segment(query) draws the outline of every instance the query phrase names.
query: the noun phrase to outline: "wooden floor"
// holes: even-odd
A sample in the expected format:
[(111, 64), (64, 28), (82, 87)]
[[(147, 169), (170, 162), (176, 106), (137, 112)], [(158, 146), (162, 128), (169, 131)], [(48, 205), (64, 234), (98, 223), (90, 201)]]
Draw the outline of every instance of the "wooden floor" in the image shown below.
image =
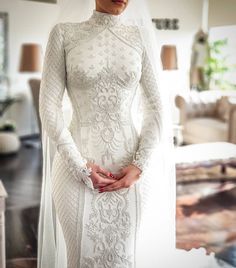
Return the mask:
[[(36, 268), (37, 248), (37, 228), (41, 189), (42, 165), (41, 150), (33, 147), (27, 147), (22, 144), (22, 146), (18, 154), (5, 157), (0, 157), (0, 177), (7, 191), (9, 196), (6, 201), (6, 246), (7, 268), (27, 267)], [(218, 215), (218, 220), (223, 219), (224, 213), (228, 216), (235, 212), (236, 196), (235, 190), (231, 189), (234, 192), (222, 193), (207, 199), (191, 204), (191, 200), (184, 200), (188, 203), (177, 203), (177, 247), (189, 249), (202, 243), (207, 247), (212, 248), (217, 248), (220, 254), (218, 245), (214, 244), (212, 237), (203, 235), (206, 231), (207, 225), (201, 227), (208, 215), (213, 216)], [(229, 245), (229, 240), (224, 245), (221, 239), (221, 251)], [(222, 230), (219, 230), (219, 236), (215, 233), (213, 238), (222, 237)], [(216, 223), (215, 219), (211, 218), (208, 224)], [(236, 240), (236, 236), (228, 238), (231, 242)], [(231, 220), (225, 223), (225, 228), (227, 223), (229, 227), (232, 222)], [(191, 224), (194, 225), (195, 232), (190, 228)]]
[[(41, 189), (41, 166), (42, 162), (41, 155), (41, 150), (37, 148), (24, 146), (24, 142), (23, 140), (21, 148), (18, 154), (6, 156), (0, 156), (0, 177), (8, 193), (8, 197), (6, 200), (6, 248), (7, 268), (24, 267), (34, 267), (33, 265), (37, 256), (37, 228)], [(24, 257), (29, 260), (25, 262)]]

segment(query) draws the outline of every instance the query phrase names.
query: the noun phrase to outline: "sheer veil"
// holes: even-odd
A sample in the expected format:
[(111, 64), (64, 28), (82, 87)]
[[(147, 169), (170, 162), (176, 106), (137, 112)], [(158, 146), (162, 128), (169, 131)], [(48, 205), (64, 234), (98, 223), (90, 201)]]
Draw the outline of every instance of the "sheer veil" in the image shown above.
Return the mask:
[[(147, 5), (144, 0), (130, 0), (126, 9), (121, 15), (124, 23), (138, 25), (141, 37), (155, 73), (156, 79), (159, 83), (159, 90), (163, 105), (163, 130), (161, 139), (151, 159), (148, 167), (145, 171), (146, 177), (144, 186), (149, 198), (146, 201), (145, 214), (140, 232), (139, 240), (137, 244), (137, 268), (176, 267), (195, 267), (193, 258), (189, 263), (189, 266), (184, 266), (182, 261), (188, 254), (185, 250), (175, 250), (175, 221), (176, 195), (175, 172), (174, 151), (172, 125), (171, 106), (169, 92), (163, 90), (160, 83), (158, 74), (160, 71), (160, 60), (156, 38), (156, 34)], [(44, 129), (42, 130), (43, 158), (43, 176), (41, 198), (40, 213), (38, 229), (38, 268), (66, 268), (66, 249), (62, 231), (53, 204), (51, 194), (50, 174), (52, 161), (55, 149), (52, 144)], [(64, 22), (79, 22), (89, 18), (95, 8), (95, 0), (62, 0), (59, 2), (60, 10), (58, 17), (55, 23)], [(140, 114), (139, 96), (137, 96), (136, 103), (133, 114), (137, 125), (140, 120), (136, 115)], [(195, 260), (199, 262), (199, 256), (205, 259), (205, 254), (199, 249), (197, 254), (195, 254)], [(179, 266), (175, 263), (179, 260)], [(196, 266), (199, 267), (210, 267), (208, 266)], [(179, 258), (175, 257), (180, 253)]]

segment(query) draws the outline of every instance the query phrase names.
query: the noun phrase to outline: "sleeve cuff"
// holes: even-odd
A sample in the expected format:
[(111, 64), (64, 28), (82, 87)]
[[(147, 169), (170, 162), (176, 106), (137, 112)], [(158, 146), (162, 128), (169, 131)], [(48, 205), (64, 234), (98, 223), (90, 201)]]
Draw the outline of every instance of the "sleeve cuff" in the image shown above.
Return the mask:
[(132, 165), (140, 169), (142, 173), (143, 169), (143, 163), (141, 161), (134, 159), (131, 164)]

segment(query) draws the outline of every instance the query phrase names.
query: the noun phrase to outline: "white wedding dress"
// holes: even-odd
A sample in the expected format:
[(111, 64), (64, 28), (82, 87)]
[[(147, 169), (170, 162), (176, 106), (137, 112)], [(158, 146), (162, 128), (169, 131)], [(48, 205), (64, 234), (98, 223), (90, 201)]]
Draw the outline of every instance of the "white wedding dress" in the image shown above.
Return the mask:
[[(89, 160), (114, 173), (131, 163), (143, 170), (160, 135), (161, 121), (156, 120), (161, 117), (161, 105), (156, 84), (149, 62), (142, 45), (140, 36), (137, 28), (123, 25), (119, 16), (104, 13), (94, 10), (90, 18), (84, 22), (76, 23), (69, 22), (56, 24), (51, 31), (46, 49), (40, 93), (40, 110), (41, 120), (49, 136), (55, 141), (57, 148), (52, 166), (52, 194), (55, 206), (64, 235), (67, 247), (68, 268), (103, 267), (119, 268), (134, 267), (136, 258), (135, 251), (137, 234), (141, 218), (145, 197), (140, 187), (143, 180), (142, 176), (133, 186), (116, 191), (99, 193), (91, 186), (85, 164)], [(141, 133), (138, 133), (133, 123), (131, 109), (133, 100), (141, 82), (143, 88), (143, 109), (146, 114)], [(62, 117), (61, 101), (66, 87), (73, 107), (73, 117), (68, 131), (63, 122)]]
[[(92, 16), (88, 20), (81, 22), (65, 22), (55, 24), (50, 33), (45, 55), (40, 92), (40, 101), (39, 105), (41, 121), (43, 126), (51, 140), (55, 143), (56, 152), (52, 162), (51, 179), (51, 186), (53, 202), (65, 239), (67, 255), (67, 268), (158, 268), (155, 266), (137, 263), (137, 241), (148, 194), (148, 178), (145, 174), (149, 160), (161, 134), (162, 126), (162, 111), (157, 84), (155, 80), (150, 62), (143, 45), (137, 27), (124, 25), (119, 16), (93, 10)], [(100, 193), (95, 189), (89, 176), (90, 170), (86, 168), (86, 161), (93, 162), (116, 174), (122, 168), (132, 163), (142, 170), (140, 179), (130, 187), (115, 191)], [(141, 94), (143, 117), (142, 126), (139, 132), (133, 122), (132, 107), (136, 94)], [(66, 89), (72, 105), (73, 111), (72, 119), (68, 129), (63, 121), (62, 106), (62, 99)], [(43, 263), (40, 267), (55, 267), (53, 263)], [(191, 267), (179, 264), (175, 267)], [(58, 264), (58, 268), (64, 268), (63, 264)], [(149, 249), (155, 253), (154, 247)]]

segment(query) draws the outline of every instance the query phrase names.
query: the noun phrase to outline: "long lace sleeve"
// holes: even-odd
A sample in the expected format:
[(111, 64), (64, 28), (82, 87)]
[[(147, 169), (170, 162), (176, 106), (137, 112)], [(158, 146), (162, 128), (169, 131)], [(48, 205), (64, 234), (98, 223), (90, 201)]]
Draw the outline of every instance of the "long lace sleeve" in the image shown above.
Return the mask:
[(43, 67), (42, 77), (40, 86), (39, 105), (39, 109), (42, 126), (46, 131), (49, 137), (55, 142), (56, 148), (59, 153), (68, 166), (73, 177), (79, 181), (83, 182), (90, 188), (94, 189), (92, 181), (90, 177), (91, 169), (86, 167), (87, 160), (82, 157), (74, 141), (68, 128), (66, 127), (63, 119), (62, 104), (63, 95), (65, 90), (66, 82), (66, 70), (62, 28), (60, 23), (54, 25), (50, 32), (46, 48)]
[(144, 48), (143, 52), (142, 65), (142, 72), (140, 80), (141, 87), (141, 97), (143, 114), (142, 125), (140, 134), (140, 138), (137, 150), (133, 159), (132, 164), (138, 167), (142, 171), (144, 167), (147, 163), (152, 153), (160, 140), (161, 133), (162, 129), (162, 105), (158, 87), (156, 79), (154, 73), (153, 68), (148, 57), (146, 50)]

